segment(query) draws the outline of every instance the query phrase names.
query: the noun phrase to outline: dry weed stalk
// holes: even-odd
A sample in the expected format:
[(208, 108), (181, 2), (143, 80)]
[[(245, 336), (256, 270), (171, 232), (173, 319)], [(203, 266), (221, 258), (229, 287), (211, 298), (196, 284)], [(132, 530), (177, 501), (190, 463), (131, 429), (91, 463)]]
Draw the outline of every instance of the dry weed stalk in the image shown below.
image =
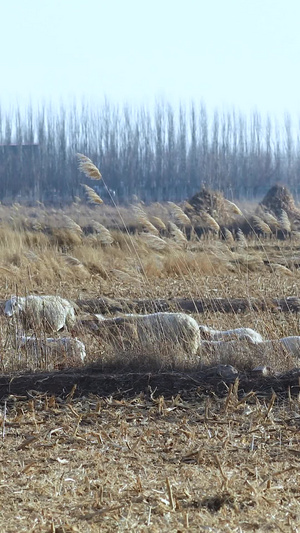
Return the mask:
[(134, 204), (140, 205), (144, 204), (143, 203), (140, 199), (136, 194), (133, 194), (132, 197), (132, 201), (136, 203)]
[(163, 221), (159, 217), (155, 216), (151, 216), (150, 218), (150, 222), (159, 230), (166, 231), (166, 226)]
[(264, 263), (261, 257), (254, 255), (249, 255), (244, 253), (241, 255), (234, 255), (233, 259), (229, 262), (234, 265), (239, 265), (241, 271), (255, 271), (264, 266)]
[(184, 201), (183, 206), (183, 208), (189, 212), (194, 213), (195, 211), (195, 209), (188, 201)]
[(88, 202), (93, 205), (97, 205), (96, 204), (100, 205), (104, 203), (100, 196), (94, 191), (94, 189), (85, 184), (82, 184), (82, 185), (85, 189), (86, 194), (88, 199)]
[(248, 244), (244, 234), (242, 230), (239, 228), (237, 232), (237, 236), (238, 246), (243, 248), (247, 248), (248, 246)]
[(191, 222), (188, 216), (184, 212), (181, 207), (174, 203), (170, 201), (169, 200), (168, 204), (171, 208), (171, 213), (174, 218), (175, 222), (184, 226), (191, 226)]
[(140, 217), (147, 218), (147, 215), (143, 208), (142, 208), (140, 204), (139, 205), (135, 205), (133, 204), (129, 207), (131, 208), (133, 213), (136, 218)]
[(63, 215), (63, 221), (64, 219), (63, 227), (72, 232), (74, 232), (81, 235), (83, 232), (81, 228), (73, 219), (66, 215)]
[(229, 245), (234, 243), (234, 240), (232, 232), (227, 228), (224, 228), (223, 232), (225, 241)]
[(273, 392), (272, 396), (269, 403), (266, 414), (265, 413), (265, 418), (268, 418), (273, 408), (275, 401), (277, 398), (277, 396), (275, 392)]
[(35, 262), (40, 261), (40, 257), (31, 250), (27, 251), (29, 252), (24, 252), (24, 256), (31, 262)]
[(217, 222), (210, 214), (203, 211), (200, 215), (195, 216), (194, 218), (199, 224), (205, 228), (207, 228), (217, 232), (220, 230), (220, 226)]
[(144, 233), (140, 234), (140, 236), (147, 245), (151, 248), (155, 250), (160, 251), (164, 250), (167, 246), (167, 243), (161, 238), (156, 235), (153, 235), (149, 233)]
[(129, 282), (131, 283), (136, 282), (136, 279), (137, 277), (135, 273), (135, 277), (124, 271), (117, 269), (112, 269), (111, 272), (114, 276), (116, 278), (121, 281)]
[(254, 229), (255, 230), (260, 231), (265, 234), (270, 234), (273, 232), (272, 231), (268, 224), (262, 220), (259, 216), (255, 215), (252, 215), (251, 219), (251, 223)]
[(79, 153), (77, 153), (77, 157), (79, 161), (79, 167), (78, 165), (79, 170), (85, 174), (89, 179), (98, 180), (102, 179), (102, 176), (99, 170), (89, 158), (83, 154)]
[(19, 269), (16, 267), (12, 268), (11, 266), (9, 269), (5, 267), (1, 266), (0, 265), (0, 270), (4, 272), (10, 276), (12, 276), (14, 277)]
[(187, 244), (187, 239), (183, 232), (172, 222), (169, 222), (169, 226), (170, 232), (176, 242), (181, 246), (186, 246)]
[(146, 218), (141, 217), (138, 219), (139, 225), (140, 223), (143, 228), (143, 229), (153, 234), (158, 235), (159, 233), (158, 229)]
[(156, 235), (159, 233), (157, 228), (149, 221), (147, 215), (143, 209), (138, 205), (132, 205), (132, 210), (137, 221), (143, 228), (151, 233), (156, 234)]
[(224, 198), (225, 206), (226, 207), (228, 207), (233, 214), (237, 214), (238, 215), (243, 216), (243, 214), (242, 212), (236, 204)]
[(166, 215), (168, 215), (169, 212), (165, 205), (164, 205), (159, 202), (155, 202), (151, 204), (152, 209), (153, 208), (155, 208), (156, 212), (158, 211), (163, 214)]
[(279, 224), (281, 229), (286, 232), (289, 233), (291, 232), (291, 224), (288, 216), (286, 211), (285, 210), (281, 210), (281, 213), (279, 217)]
[(266, 223), (270, 226), (272, 226), (276, 228), (279, 228), (280, 226), (279, 222), (276, 217), (269, 212), (268, 211), (264, 211), (263, 214), (263, 218)]
[(114, 240), (110, 232), (105, 226), (100, 223), (96, 221), (92, 221), (92, 226), (95, 231), (96, 231), (97, 235), (97, 240), (104, 244), (108, 245), (113, 243), (115, 241)]
[(279, 272), (285, 275), (292, 277), (294, 276), (293, 272), (290, 269), (283, 265), (276, 263), (270, 263), (270, 268), (275, 272)]
[(168, 476), (166, 479), (167, 490), (168, 494), (169, 504), (172, 510), (175, 510), (176, 506), (176, 505), (173, 494), (172, 488)]
[(65, 261), (69, 266), (73, 266), (81, 268), (85, 268), (84, 267), (83, 263), (76, 258), (72, 256), (63, 256)]

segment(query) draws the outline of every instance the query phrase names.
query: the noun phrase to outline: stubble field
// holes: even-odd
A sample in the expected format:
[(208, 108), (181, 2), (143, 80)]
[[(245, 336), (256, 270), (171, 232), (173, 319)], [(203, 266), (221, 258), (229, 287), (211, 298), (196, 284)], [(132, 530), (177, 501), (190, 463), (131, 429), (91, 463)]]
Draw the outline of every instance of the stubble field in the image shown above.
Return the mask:
[[(2, 498), (0, 526), (1, 531), (82, 532), (111, 531), (299, 531), (299, 456), (299, 385), (297, 372), (283, 379), (281, 375), (298, 366), (298, 361), (285, 353), (273, 353), (266, 363), (272, 368), (272, 376), (263, 379), (251, 377), (251, 369), (260, 364), (259, 356), (246, 356), (242, 349), (229, 360), (206, 359), (189, 361), (174, 353), (135, 353), (130, 350), (117, 354), (84, 328), (76, 334), (86, 344), (88, 372), (80, 367), (47, 374), (52, 361), (29, 358), (13, 346), (14, 326), (5, 317), (0, 316), (2, 369), (1, 444), (2, 451), (0, 487)], [(300, 239), (295, 231), (291, 239), (280, 240), (253, 234), (245, 239), (221, 240), (215, 231), (186, 240), (172, 228), (170, 233), (153, 234), (133, 214), (132, 208), (88, 207), (79, 202), (63, 210), (0, 206), (0, 299), (6, 300), (13, 294), (57, 294), (77, 302), (101, 299), (130, 305), (134, 300), (146, 300), (155, 306), (158, 299), (179, 299), (212, 301), (216, 298), (254, 298), (266, 303), (262, 311), (248, 306), (245, 311), (225, 313), (211, 309), (193, 315), (199, 323), (219, 329), (251, 326), (269, 340), (300, 333), (298, 313), (285, 311), (269, 303), (273, 299), (299, 296)], [(143, 209), (154, 225), (154, 216), (167, 225), (170, 215), (167, 208), (158, 204)], [(237, 379), (228, 381), (214, 370), (220, 362), (233, 364), (239, 373)], [(88, 318), (87, 309), (79, 306), (78, 320)], [(95, 222), (109, 229), (110, 238)], [(163, 243), (151, 238), (149, 234), (162, 239)]]

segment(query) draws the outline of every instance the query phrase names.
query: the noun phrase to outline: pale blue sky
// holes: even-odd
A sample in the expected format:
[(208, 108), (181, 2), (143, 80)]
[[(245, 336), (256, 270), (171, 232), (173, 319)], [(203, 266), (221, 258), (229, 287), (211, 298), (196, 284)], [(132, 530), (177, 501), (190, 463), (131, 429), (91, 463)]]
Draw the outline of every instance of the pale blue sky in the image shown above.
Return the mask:
[(1, 61), (0, 104), (32, 102), (34, 106), (40, 101), (65, 102), (83, 98), (92, 101), (102, 101), (104, 96), (114, 103), (126, 102), (149, 105), (160, 98), (175, 104), (179, 102), (202, 101), (211, 109), (235, 108), (246, 113), (254, 109), (281, 117), (286, 110), (299, 119), (300, 113), (300, 1), (295, 0), (141, 0), (15, 0), (1, 2)]

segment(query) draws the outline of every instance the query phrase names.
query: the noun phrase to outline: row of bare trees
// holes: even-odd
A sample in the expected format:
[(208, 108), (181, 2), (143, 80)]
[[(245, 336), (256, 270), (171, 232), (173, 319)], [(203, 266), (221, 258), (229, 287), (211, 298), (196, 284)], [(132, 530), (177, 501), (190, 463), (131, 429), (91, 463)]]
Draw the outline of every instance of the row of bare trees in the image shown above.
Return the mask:
[(188, 197), (200, 189), (202, 185), (221, 190), (230, 198), (250, 198), (262, 196), (276, 181), (287, 184), (296, 195), (300, 180), (300, 137), (298, 124), (293, 124), (290, 116), (286, 115), (280, 124), (268, 117), (263, 120), (259, 112), (253, 112), (250, 117), (231, 111), (208, 114), (204, 104), (174, 107), (164, 103), (157, 103), (154, 109), (119, 107), (106, 102), (97, 107), (84, 104), (55, 109), (45, 106), (36, 110), (29, 108), (23, 113), (19, 108), (6, 113), (0, 112), (0, 201), (24, 201), (63, 204), (72, 201), (75, 196), (83, 197), (82, 178), (77, 168), (76, 151), (88, 155), (100, 169), (108, 188), (114, 191), (118, 202), (127, 202), (134, 194), (147, 202), (169, 200), (178, 201)]

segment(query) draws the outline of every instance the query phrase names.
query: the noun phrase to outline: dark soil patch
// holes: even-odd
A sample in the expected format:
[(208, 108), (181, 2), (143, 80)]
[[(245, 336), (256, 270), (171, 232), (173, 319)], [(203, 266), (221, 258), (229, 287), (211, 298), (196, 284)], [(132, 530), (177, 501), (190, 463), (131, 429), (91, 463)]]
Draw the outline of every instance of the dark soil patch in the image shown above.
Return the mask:
[(214, 312), (231, 313), (238, 313), (250, 311), (258, 312), (271, 310), (275, 312), (300, 312), (300, 299), (297, 297), (288, 297), (286, 298), (265, 298), (261, 299), (257, 298), (199, 298), (190, 299), (186, 298), (154, 299), (118, 299), (113, 300), (106, 298), (98, 298), (83, 300), (77, 300), (76, 303), (81, 310), (87, 313), (114, 314), (118, 312), (150, 313), (159, 312), (173, 312), (180, 311), (196, 313)]
[[(72, 392), (72, 396), (80, 397), (92, 394), (103, 396), (112, 396), (117, 399), (136, 396), (137, 394), (152, 395), (158, 396), (163, 395), (166, 399), (178, 395), (187, 400), (204, 395), (212, 395), (223, 396), (227, 394), (232, 380), (227, 380), (221, 377), (215, 367), (193, 373), (165, 372), (153, 373), (149, 372), (105, 373), (95, 366), (82, 369), (71, 369), (53, 372), (13, 374), (0, 376), (0, 399), (3, 401), (9, 398), (22, 396), (29, 397), (37, 393), (45, 393), (65, 398)], [(289, 395), (298, 395), (300, 390), (299, 384), (300, 370), (299, 368), (276, 376), (260, 377), (243, 374), (238, 374), (238, 393), (240, 398), (252, 390), (259, 397), (269, 397), (275, 392), (277, 396), (285, 398)]]

